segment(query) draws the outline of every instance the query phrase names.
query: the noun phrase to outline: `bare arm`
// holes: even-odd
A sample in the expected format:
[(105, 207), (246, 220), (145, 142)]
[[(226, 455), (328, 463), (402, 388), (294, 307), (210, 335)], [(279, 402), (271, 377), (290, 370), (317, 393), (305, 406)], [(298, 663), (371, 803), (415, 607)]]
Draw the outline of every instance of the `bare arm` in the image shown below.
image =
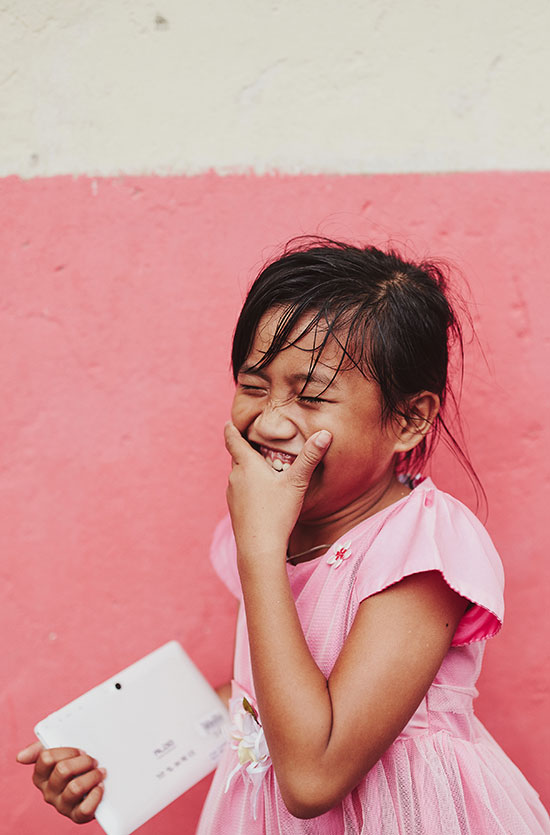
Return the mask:
[(413, 714), (430, 685), (446, 653), (467, 603), (449, 588), (437, 571), (414, 575), (363, 602), (344, 647), (328, 681), (317, 667), (305, 640), (296, 611), (285, 566), (286, 544), (299, 512), (300, 502), (313, 470), (324, 452), (311, 437), (287, 474), (275, 473), (232, 428), (226, 429), (226, 442), (234, 462), (227, 495), (237, 542), (238, 563), (244, 597), (256, 694), (266, 738), (282, 795), (290, 812), (299, 818), (315, 817), (333, 807), (352, 789), (382, 755)]
[(316, 665), (305, 642), (287, 582), (273, 576), (267, 584), (247, 575), (243, 583), (256, 694), (268, 745), (283, 798), (290, 812), (298, 817), (312, 817), (327, 811), (348, 794), (382, 755), (411, 717), (430, 685), (447, 651), (467, 603), (448, 587), (437, 571), (410, 576), (387, 590), (363, 602), (328, 682)]
[[(231, 681), (229, 681), (215, 688), (217, 695), (225, 705), (227, 708), (229, 705), (229, 701), (231, 697), (232, 687)], [(236, 628), (237, 615), (239, 606), (235, 604), (234, 612), (233, 633), (234, 637), (233, 646), (233, 652), (231, 658), (231, 664), (230, 669), (232, 672), (233, 666), (233, 662), (235, 654)]]

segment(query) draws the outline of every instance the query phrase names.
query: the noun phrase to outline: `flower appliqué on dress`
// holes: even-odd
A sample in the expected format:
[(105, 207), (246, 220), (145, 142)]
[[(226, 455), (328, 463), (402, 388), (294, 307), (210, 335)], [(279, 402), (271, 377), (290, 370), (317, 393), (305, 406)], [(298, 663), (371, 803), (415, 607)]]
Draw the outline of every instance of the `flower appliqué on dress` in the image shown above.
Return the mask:
[(226, 793), (234, 776), (240, 771), (249, 778), (253, 786), (253, 790), (251, 798), (253, 816), (256, 821), (257, 815), (257, 799), (261, 783), (265, 773), (271, 766), (271, 760), (265, 739), (264, 732), (255, 709), (247, 698), (241, 696), (230, 699), (229, 706), (232, 722), (230, 730), (230, 742), (232, 749), (236, 750), (239, 762), (229, 775), (226, 782), (225, 791)]
[(351, 540), (341, 545), (337, 545), (336, 549), (329, 559), (327, 560), (327, 564), (332, 565), (335, 569), (339, 567), (344, 561), (350, 557), (352, 553), (350, 549), (351, 545)]

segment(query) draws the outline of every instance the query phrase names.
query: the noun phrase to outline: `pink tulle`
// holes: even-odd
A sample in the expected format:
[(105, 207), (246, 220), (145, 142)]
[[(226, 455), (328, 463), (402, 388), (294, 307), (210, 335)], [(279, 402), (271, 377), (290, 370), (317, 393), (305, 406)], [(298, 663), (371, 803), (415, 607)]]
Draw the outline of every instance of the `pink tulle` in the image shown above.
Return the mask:
[[(218, 766), (196, 835), (550, 835), (550, 820), (536, 793), (474, 715), (473, 704), (486, 639), (497, 633), (503, 618), (503, 576), (500, 561), (484, 527), (462, 504), (439, 491), (428, 478), (404, 499), (359, 524), (345, 535), (346, 559), (338, 558), (338, 571), (334, 570), (334, 548), (322, 557), (287, 568), (303, 631), (315, 661), (328, 678), (363, 599), (410, 574), (438, 569), (449, 585), (474, 604), (462, 618), (451, 646), (431, 686), (408, 725), (381, 758), (341, 804), (318, 818), (303, 821), (290, 815), (281, 798), (271, 764), (263, 770), (259, 780), (251, 780), (239, 763), (235, 748), (228, 745)], [(226, 518), (216, 530), (212, 553), (214, 566), (231, 591), (241, 593), (230, 524)], [(254, 693), (244, 615), (241, 607), (237, 632), (234, 676), (239, 682), (238, 692)]]

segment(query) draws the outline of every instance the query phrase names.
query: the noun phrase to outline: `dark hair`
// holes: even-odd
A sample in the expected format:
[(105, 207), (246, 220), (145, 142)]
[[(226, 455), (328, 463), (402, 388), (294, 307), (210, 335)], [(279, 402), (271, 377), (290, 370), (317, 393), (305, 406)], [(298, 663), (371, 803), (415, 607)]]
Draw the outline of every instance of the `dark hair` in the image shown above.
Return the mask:
[[(399, 415), (414, 420), (414, 409), (410, 404), (410, 398), (424, 390), (439, 395), (441, 408), (430, 431), (414, 449), (399, 455), (396, 468), (399, 473), (414, 475), (424, 466), (440, 436), (445, 439), (482, 492), (482, 487), (467, 456), (447, 425), (445, 408), (450, 400), (456, 411), (456, 400), (449, 385), (448, 372), (451, 347), (458, 353), (460, 382), (462, 378), (463, 352), (462, 329), (449, 298), (448, 282), (443, 268), (434, 262), (405, 260), (393, 249), (383, 251), (373, 246), (360, 247), (330, 239), (309, 237), (290, 240), (282, 255), (262, 269), (249, 291), (235, 329), (232, 353), (232, 367), (235, 381), (251, 350), (259, 321), (269, 309), (279, 309), (281, 313), (272, 342), (256, 368), (263, 368), (282, 350), (314, 329), (321, 337), (310, 363), (311, 374), (329, 338), (337, 339), (342, 348), (342, 356), (336, 374), (344, 364), (353, 363), (367, 377), (379, 384), (383, 406), (383, 421)], [(307, 324), (295, 335), (295, 329), (307, 313)]]

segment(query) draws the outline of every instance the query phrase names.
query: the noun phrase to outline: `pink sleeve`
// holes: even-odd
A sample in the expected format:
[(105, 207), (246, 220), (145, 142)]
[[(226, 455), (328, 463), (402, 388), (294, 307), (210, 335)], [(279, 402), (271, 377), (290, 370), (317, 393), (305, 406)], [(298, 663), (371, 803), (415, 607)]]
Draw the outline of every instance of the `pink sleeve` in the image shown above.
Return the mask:
[(431, 486), (418, 485), (410, 497), (389, 514), (374, 540), (367, 549), (356, 579), (355, 592), (359, 602), (411, 574), (437, 569), (450, 587), (473, 604), (461, 619), (452, 642), (453, 647), (491, 638), (498, 632), (502, 624), (504, 609), (503, 595), (504, 579), (502, 564), (487, 531), (479, 521), (461, 502)]
[(210, 550), (210, 559), (213, 567), (219, 577), (229, 590), (235, 596), (240, 599), (242, 595), (241, 590), (240, 579), (238, 573), (236, 561), (236, 550), (230, 517), (228, 514), (218, 524), (214, 532)]

